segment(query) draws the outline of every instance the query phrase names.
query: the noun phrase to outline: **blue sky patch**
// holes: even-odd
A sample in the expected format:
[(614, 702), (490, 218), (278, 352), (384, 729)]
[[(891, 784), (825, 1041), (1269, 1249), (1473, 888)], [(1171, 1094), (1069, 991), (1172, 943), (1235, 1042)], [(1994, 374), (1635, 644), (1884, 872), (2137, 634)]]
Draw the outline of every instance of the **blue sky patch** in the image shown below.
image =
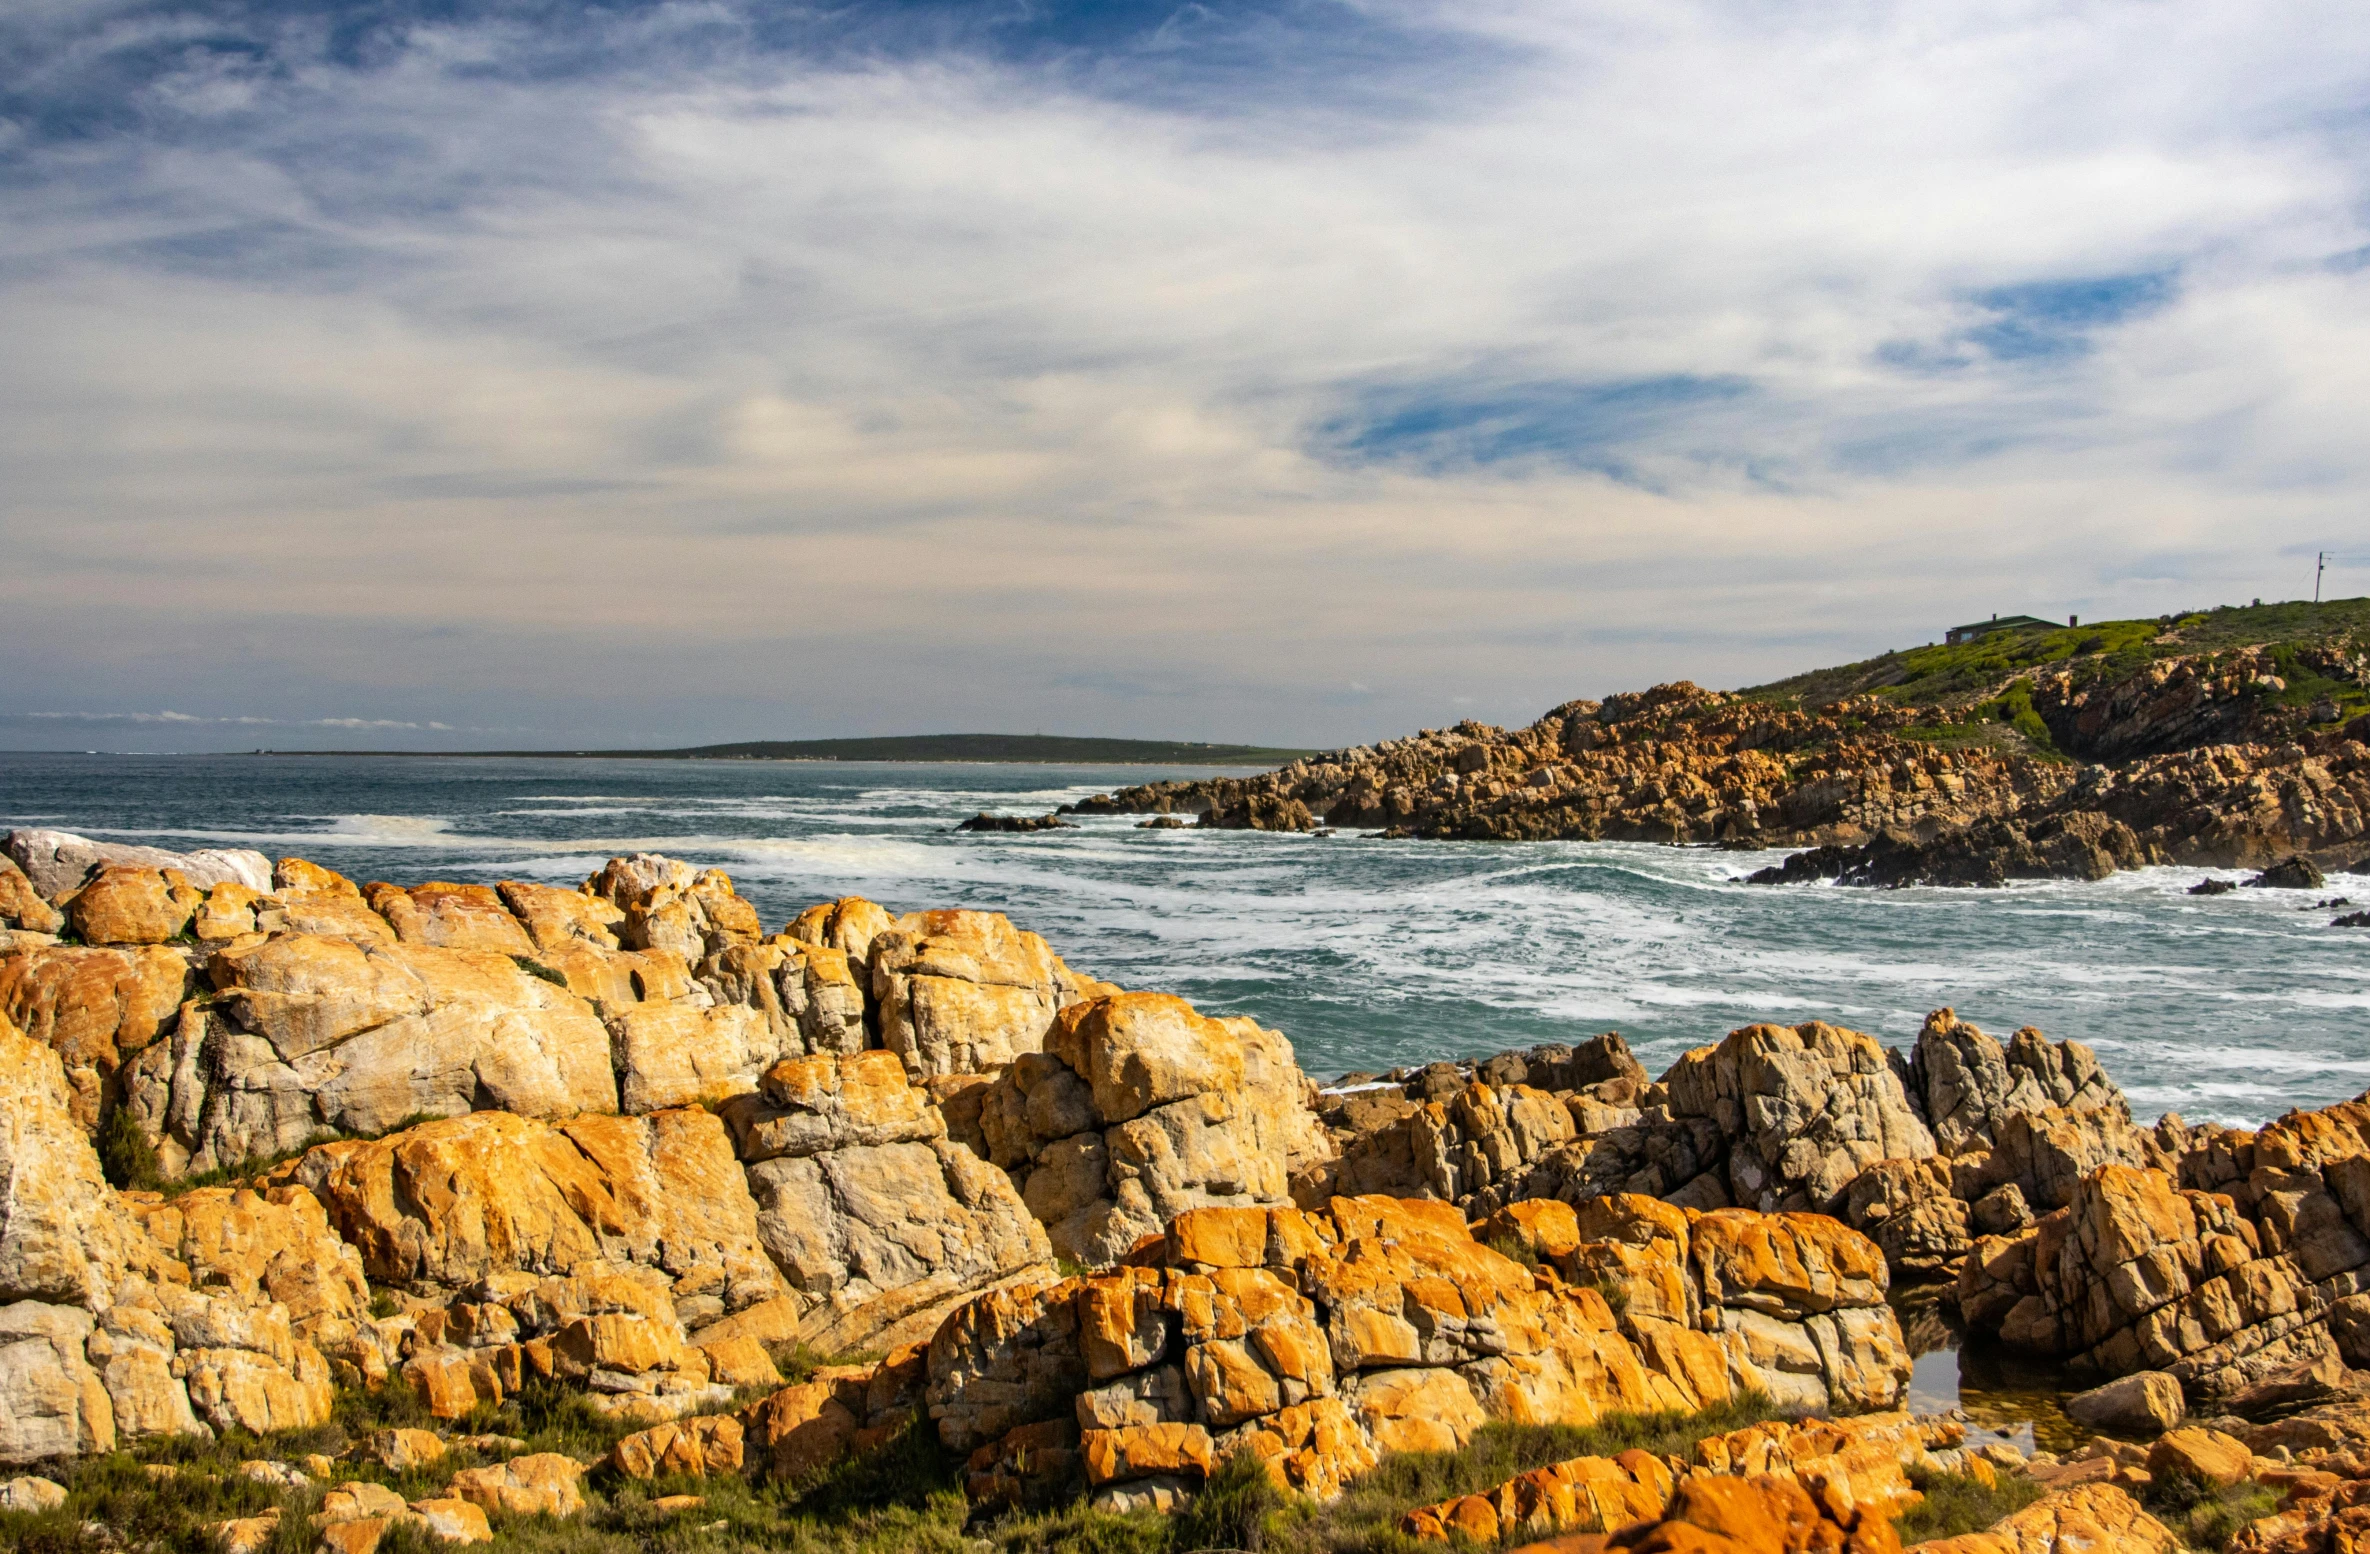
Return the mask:
[(1595, 381), (1552, 380), (1496, 385), (1433, 383), (1368, 390), (1360, 394), (1355, 408), (1320, 427), (1320, 440), (1340, 458), (1413, 463), (1430, 470), (1518, 462), (1550, 462), (1631, 478), (1636, 460), (1627, 449), (1666, 433), (1698, 411), (1747, 397), (1754, 387), (1743, 377), (1678, 375)]
[(2173, 297), (2178, 272), (2169, 269), (2110, 276), (2039, 282), (1996, 288), (1976, 294), (1973, 301), (1993, 317), (1967, 333), (1965, 339), (1999, 361), (2017, 361), (2071, 357), (2090, 350), (2092, 332), (2156, 311)]

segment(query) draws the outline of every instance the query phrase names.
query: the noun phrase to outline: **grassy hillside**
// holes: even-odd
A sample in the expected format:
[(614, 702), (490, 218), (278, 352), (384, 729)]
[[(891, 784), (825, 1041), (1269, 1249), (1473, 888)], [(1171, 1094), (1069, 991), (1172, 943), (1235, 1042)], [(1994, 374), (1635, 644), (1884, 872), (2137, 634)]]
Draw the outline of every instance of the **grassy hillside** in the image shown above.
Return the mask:
[[(2294, 647), (2355, 634), (2370, 637), (2370, 597), (2313, 604), (2298, 602), (2210, 609), (2148, 619), (2093, 622), (2044, 632), (1998, 632), (1974, 642), (1896, 650), (1858, 663), (1812, 671), (1741, 692), (1752, 699), (1815, 708), (1849, 695), (1874, 693), (1905, 705), (1958, 707), (1992, 697), (2005, 680), (2044, 666), (2070, 667), (2082, 681), (2120, 679), (2155, 658), (2258, 645)], [(2331, 683), (2302, 674), (2292, 678), (2285, 699), (2304, 701), (2331, 689)]]

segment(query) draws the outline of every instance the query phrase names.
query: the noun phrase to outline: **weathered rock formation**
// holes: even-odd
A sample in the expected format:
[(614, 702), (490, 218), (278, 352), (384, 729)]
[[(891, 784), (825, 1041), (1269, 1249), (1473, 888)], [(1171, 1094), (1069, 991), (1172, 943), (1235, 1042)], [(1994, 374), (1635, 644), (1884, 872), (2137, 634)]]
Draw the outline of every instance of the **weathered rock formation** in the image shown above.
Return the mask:
[(993, 1292), (957, 1310), (930, 1345), (929, 1411), (946, 1446), (970, 1454), (970, 1494), (980, 1502), (1022, 1501), (1076, 1475), (1105, 1504), (1151, 1503), (1189, 1490), (1213, 1463), (1241, 1449), (1271, 1462), (1290, 1485), (1326, 1497), (1386, 1451), (1453, 1448), (1489, 1418), (1588, 1423), (1610, 1412), (1698, 1408), (1750, 1390), (1827, 1406), (1884, 1407), (1898, 1396), (1909, 1368), (1874, 1247), (1831, 1220), (1805, 1224), (1736, 1211), (1696, 1217), (1639, 1199), (1604, 1216), (1605, 1243), (1573, 1241), (1565, 1255), (1635, 1256), (1672, 1293), (1660, 1305), (1626, 1298), (1618, 1314), (1596, 1286), (1571, 1284), (1480, 1244), (1457, 1211), (1440, 1203), (1371, 1197), (1337, 1199), (1323, 1209), (1193, 1209), (1171, 1219), (1164, 1237), (1112, 1272)]
[[(0, 1019), (0, 1463), (110, 1450), (118, 1440), (235, 1426), (258, 1431), (318, 1423), (329, 1417), (330, 1368), (318, 1349), (299, 1335), (283, 1290), (318, 1324), (344, 1309), (339, 1259), (309, 1278), (256, 1254), (243, 1235), (224, 1235), (222, 1206), (199, 1202), (160, 1236), (103, 1181), (95, 1151), (75, 1118), (60, 1056)], [(306, 1210), (290, 1203), (287, 1213), (302, 1222)]]
[(988, 1160), (1010, 1171), (1032, 1213), (1047, 1226), (1056, 1252), (1094, 1266), (1111, 1262), (1187, 1209), (1215, 1206), (1256, 1207), (1289, 1204), (1291, 1177), (1330, 1150), (1307, 1107), (1307, 1086), (1285, 1037), (1248, 1019), (1212, 1020), (1169, 994), (1113, 992), (1071, 1004), (1056, 1015), (1041, 1052), (1021, 1054), (985, 1089), (977, 1113)]

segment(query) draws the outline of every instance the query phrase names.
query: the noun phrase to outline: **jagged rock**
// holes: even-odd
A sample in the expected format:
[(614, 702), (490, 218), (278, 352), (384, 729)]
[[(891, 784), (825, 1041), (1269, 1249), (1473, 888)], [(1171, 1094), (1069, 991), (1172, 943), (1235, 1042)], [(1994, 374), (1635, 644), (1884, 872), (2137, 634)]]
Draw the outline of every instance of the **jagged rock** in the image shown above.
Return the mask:
[(0, 957), (0, 1016), (61, 1056), (71, 1090), (73, 1115), (86, 1131), (96, 1131), (109, 1088), (120, 1068), (156, 1043), (177, 1020), (190, 975), (189, 963), (175, 949), (159, 946), (118, 949), (51, 944)]
[[(1750, 1214), (1696, 1216), (1641, 1200), (1631, 1222), (1661, 1227), (1649, 1243), (1702, 1259), (1701, 1286), (1763, 1308), (1699, 1299), (1700, 1326), (1646, 1314), (1640, 1302), (1618, 1318), (1596, 1289), (1544, 1279), (1476, 1241), (1454, 1208), (1436, 1202), (1337, 1197), (1326, 1210), (1198, 1209), (1173, 1219), (1157, 1249), (1107, 1273), (998, 1291), (957, 1309), (930, 1345), (930, 1410), (949, 1449), (976, 1453), (974, 1493), (993, 1497), (1017, 1491), (1009, 1463), (1020, 1430), (1081, 1429), (1062, 1438), (1117, 1473), (1133, 1471), (1135, 1440), (1158, 1445), (1166, 1435), (1097, 1436), (1193, 1423), (1209, 1429), (1212, 1461), (1246, 1448), (1275, 1463), (1288, 1483), (1326, 1497), (1383, 1450), (1453, 1447), (1489, 1417), (1586, 1423), (1607, 1412), (1707, 1407), (1747, 1388), (1796, 1397), (1755, 1359), (1772, 1332), (1793, 1332), (1815, 1378), (1833, 1370), (1836, 1400), (1879, 1407), (1896, 1397), (1908, 1364), (1891, 1311), (1881, 1304), (1881, 1260), (1865, 1240), (1831, 1222), (1767, 1224)], [(1162, 1448), (1157, 1474), (1183, 1472), (1177, 1450)], [(1767, 1312), (1818, 1310), (1795, 1324)], [(1840, 1304), (1873, 1293), (1879, 1304), (1845, 1309)], [(1670, 1238), (1702, 1234), (1692, 1254)]]
[(878, 905), (862, 897), (845, 897), (808, 907), (790, 925), (787, 936), (797, 941), (834, 950), (845, 957), (861, 988), (873, 987), (871, 949), (875, 940), (899, 925), (894, 916)]
[(1673, 1115), (1709, 1118), (1729, 1142), (1727, 1178), (1735, 1202), (1763, 1209), (1810, 1208), (1832, 1213), (1859, 1172), (1880, 1160), (1927, 1157), (1936, 1153), (1933, 1138), (1908, 1102), (1900, 1081), (1877, 1042), (1861, 1034), (1814, 1021), (1794, 1029), (1760, 1024), (1734, 1031), (1717, 1046), (1687, 1053), (1664, 1078)]
[[(1971, 1206), (1953, 1194), (1952, 1175), (1945, 1160), (1932, 1158), (1878, 1161), (1853, 1179), (1841, 1209), (1844, 1220), (1874, 1240), (1894, 1270), (1927, 1275), (1954, 1272), (1970, 1247)], [(1998, 1189), (2002, 1193), (2016, 1193), (2013, 1184)]]
[(2011, 1114), (2036, 1114), (2055, 1109), (2086, 1110), (2123, 1103), (2121, 1095), (2088, 1048), (2070, 1041), (2053, 1044), (2030, 1026), (2018, 1031), (2007, 1048), (1945, 1007), (1928, 1015), (1912, 1052), (1906, 1082), (1942, 1153), (1956, 1155), (1997, 1145), (1999, 1125)]
[(2164, 1371), (2140, 1371), (2069, 1397), (2064, 1406), (2069, 1417), (2092, 1428), (2132, 1435), (2157, 1435), (2180, 1424), (2186, 1410), (2180, 1382)]
[(873, 990), (879, 1004), (883, 1046), (899, 1055), (915, 1078), (998, 1069), (1022, 1053), (1041, 1051), (1056, 1011), (1073, 996), (1075, 981), (1038, 935), (1015, 929), (1003, 915), (969, 910), (916, 913), (873, 935), (868, 945)]
[(980, 1122), (990, 1161), (1008, 1170), (1058, 1253), (1095, 1265), (1109, 1263), (1185, 1209), (1216, 1205), (1263, 1205), (1290, 1202), (1291, 1179), (1330, 1149), (1306, 1104), (1307, 1087), (1285, 1038), (1246, 1019), (1211, 1020), (1171, 995), (1110, 992), (1062, 1008), (1039, 1052), (1019, 1054), (981, 1098)]
[(56, 934), (65, 926), (65, 916), (44, 900), (31, 881), (12, 859), (0, 855), (0, 927), (17, 929), (39, 934)]
[(70, 1113), (64, 1070), (58, 1055), (0, 1023), (0, 1242), (0, 1329), (0, 1462), (110, 1450), (120, 1437), (199, 1432), (208, 1424), (261, 1431), (319, 1424), (329, 1416), (328, 1366), (316, 1348), (292, 1332), (288, 1308), (225, 1280), (194, 1291), (191, 1270), (168, 1256), (101, 1176), (95, 1152)]
[(2116, 1376), (2143, 1370), (2168, 1371), (2192, 1399), (2228, 1399), (2297, 1360), (2309, 1360), (2331, 1345), (2321, 1317), (2328, 1298), (2298, 1266), (2297, 1257), (2262, 1246), (2263, 1233), (2225, 1197), (2177, 1189), (2163, 1172), (2109, 1164), (2082, 1178), (2069, 1204), (2015, 1237), (1980, 1240), (1961, 1273), (1958, 1303), (1969, 1324), (2015, 1347), (2068, 1356), (2073, 1369)]

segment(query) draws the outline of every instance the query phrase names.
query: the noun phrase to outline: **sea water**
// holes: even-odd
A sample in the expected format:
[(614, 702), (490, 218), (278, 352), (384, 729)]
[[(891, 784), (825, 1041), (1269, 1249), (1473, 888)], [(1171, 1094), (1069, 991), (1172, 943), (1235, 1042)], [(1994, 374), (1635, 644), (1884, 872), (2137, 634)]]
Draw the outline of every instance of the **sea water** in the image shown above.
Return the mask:
[(2001, 1037), (2025, 1024), (2093, 1046), (2140, 1112), (2247, 1124), (2359, 1094), (2370, 1081), (2370, 931), (2335, 928), (2320, 901), (2350, 892), (2370, 907), (2370, 877), (2334, 877), (2322, 892), (2245, 889), (2202, 899), (2185, 891), (2213, 871), (2171, 868), (1989, 891), (1747, 887), (1740, 876), (1782, 856), (1618, 843), (1453, 843), (1137, 828), (1135, 817), (1088, 817), (1074, 830), (1028, 835), (955, 833), (955, 823), (982, 809), (1034, 815), (1081, 796), (1184, 771), (1000, 765), (0, 754), (0, 828), (32, 824), (166, 847), (241, 846), (310, 858), (358, 879), (577, 882), (614, 854), (651, 849), (727, 870), (772, 930), (810, 901), (861, 893), (896, 911), (960, 905), (1006, 912), (1083, 972), (1133, 988), (1176, 991), (1211, 1013), (1246, 1014), (1289, 1035), (1306, 1070), (1322, 1078), (1621, 1031), (1651, 1071), (1747, 1022), (1831, 1020), (1907, 1047), (1928, 1011), (1944, 1004)]

